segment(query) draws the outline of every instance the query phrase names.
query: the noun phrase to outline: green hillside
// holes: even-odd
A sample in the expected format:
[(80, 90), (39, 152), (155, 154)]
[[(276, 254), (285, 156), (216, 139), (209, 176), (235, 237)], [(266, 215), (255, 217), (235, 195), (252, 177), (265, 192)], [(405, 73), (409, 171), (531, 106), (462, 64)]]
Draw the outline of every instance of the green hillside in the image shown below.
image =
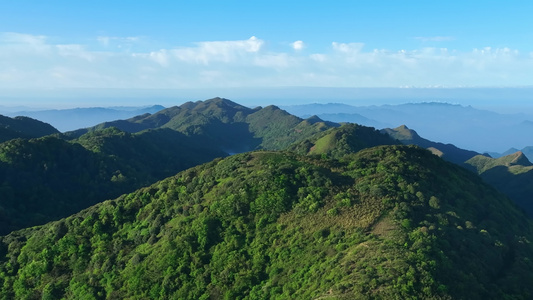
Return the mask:
[[(274, 106), (264, 108), (250, 109), (226, 99), (217, 98), (206, 101), (189, 102), (177, 107), (166, 109), (152, 115), (146, 114), (128, 120), (101, 124), (94, 128), (30, 140), (16, 140), (0, 143), (0, 190), (4, 195), (0, 202), (0, 235), (11, 231), (65, 217), (89, 206), (150, 184), (190, 167), (230, 154), (257, 149), (284, 149), (291, 144), (338, 125), (324, 122), (316, 118), (305, 120), (293, 116)], [(110, 125), (117, 125), (125, 131), (115, 128)]]
[(430, 141), (419, 136), (416, 131), (408, 128), (404, 125), (403, 125), (393, 129), (389, 128), (382, 129), (381, 132), (389, 135), (393, 138), (398, 140), (404, 144), (409, 145), (416, 145), (429, 150), (436, 155), (441, 157), (446, 160), (462, 166), (468, 159), (480, 154), (476, 152), (459, 148), (453, 145)]
[(320, 155), (324, 157), (340, 158), (348, 154), (357, 152), (363, 149), (381, 145), (394, 145), (400, 143), (386, 134), (380, 132), (372, 127), (368, 127), (355, 124), (343, 124), (342, 126), (329, 129), (321, 133), (316, 134), (308, 139), (291, 145), (288, 150), (301, 154)]
[(466, 165), (470, 167), (473, 171), (478, 173), (485, 181), (493, 186), (501, 192), (508, 196), (527, 212), (529, 216), (533, 217), (533, 200), (531, 195), (533, 195), (533, 165), (521, 151), (495, 159), (480, 155), (466, 161)]
[(60, 132), (49, 124), (30, 118), (18, 116), (19, 117), (12, 118), (0, 115), (0, 143), (6, 141), (17, 138), (37, 138), (56, 133)]
[(518, 151), (516, 152), (496, 159), (489, 157), (481, 155), (476, 156), (467, 161), (467, 164), (475, 168), (477, 172), (482, 173), (488, 170), (497, 166), (501, 166), (510, 167), (516, 166), (516, 168), (510, 168), (511, 172), (515, 174), (522, 173), (527, 170), (533, 165), (522, 152)]
[(68, 142), (57, 136), (49, 136), (37, 139), (16, 139), (0, 144), (0, 234), (6, 234), (14, 230), (43, 223), (65, 217), (97, 203), (153, 183), (187, 168), (209, 161), (217, 157), (227, 156), (224, 152), (213, 149), (202, 141), (168, 129), (153, 130), (135, 134), (126, 133), (114, 128), (109, 128), (102, 131), (95, 131), (84, 135), (76, 140)]
[(339, 160), (275, 152), (255, 152), (236, 155), (198, 166), (112, 201), (106, 201), (67, 218), (41, 226), (10, 233), (0, 241), (0, 299), (289, 299), (529, 299), (533, 296), (532, 223), (506, 198), (501, 196), (472, 173), (442, 160), (423, 149), (406, 146), (382, 146), (364, 150)]
[(260, 107), (252, 109), (222, 98), (214, 98), (206, 101), (188, 102), (182, 105), (164, 109), (152, 115), (148, 114), (135, 117), (130, 119), (104, 123), (91, 128), (68, 133), (69, 136), (76, 137), (86, 132), (111, 127), (115, 127), (127, 132), (137, 132), (148, 129), (161, 128), (168, 128), (185, 134), (189, 136), (196, 135), (202, 135), (214, 146), (228, 153), (239, 153), (258, 149), (281, 150), (295, 142), (300, 141), (326, 129), (338, 126), (338, 124), (315, 119), (305, 120), (292, 115), (274, 106)]

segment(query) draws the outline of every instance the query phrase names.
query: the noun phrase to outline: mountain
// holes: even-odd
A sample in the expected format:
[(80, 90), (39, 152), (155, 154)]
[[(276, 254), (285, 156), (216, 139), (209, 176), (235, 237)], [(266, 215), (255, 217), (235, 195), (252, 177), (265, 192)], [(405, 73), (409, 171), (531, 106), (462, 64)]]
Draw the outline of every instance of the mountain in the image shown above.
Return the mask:
[(46, 123), (26, 117), (19, 116), (12, 118), (0, 115), (0, 143), (9, 140), (17, 138), (33, 138), (40, 137), (56, 133), (59, 133), (59, 131), (50, 125)]
[(501, 192), (507, 195), (529, 214), (528, 215), (533, 217), (533, 203), (531, 197), (533, 194), (533, 165), (523, 153), (519, 151), (518, 152), (498, 158), (491, 158), (483, 156), (476, 156), (465, 162), (473, 171), (478, 173), (485, 181), (493, 186)]
[(507, 199), (485, 184), (474, 174), (442, 160), (428, 151), (412, 146), (381, 146), (364, 150), (340, 160), (267, 151), (240, 154), (195, 167), (135, 192), (99, 204), (64, 219), (41, 226), (14, 232), (2, 238), (0, 244), (0, 294), (7, 299), (121, 299), (132, 298), (195, 299), (268, 299), (273, 298), (324, 299), (526, 299), (532, 296), (532, 223)]
[(494, 155), (491, 155), (492, 157), (497, 158), (515, 153), (519, 151), (523, 153), (528, 159), (530, 161), (532, 161), (533, 159), (533, 146), (528, 146), (521, 149), (511, 148), (506, 151), (502, 153), (494, 153)]
[(137, 132), (148, 129), (161, 128), (168, 128), (189, 135), (202, 135), (209, 139), (210, 143), (229, 153), (236, 153), (259, 149), (280, 150), (299, 140), (303, 139), (328, 128), (338, 126), (338, 124), (315, 119), (305, 120), (294, 116), (275, 106), (259, 107), (252, 109), (223, 98), (214, 98), (205, 101), (189, 102), (182, 105), (168, 108), (153, 114), (147, 114), (124, 120), (103, 123), (91, 128), (75, 131), (67, 134), (74, 137), (89, 131), (111, 127), (115, 127), (127, 132)]
[[(324, 122), (317, 118), (301, 119), (273, 106), (254, 109), (247, 108), (225, 99), (217, 99), (187, 103), (179, 107), (174, 107), (152, 115), (146, 114), (131, 119), (102, 124), (94, 128), (36, 139), (11, 141), (0, 144), (0, 191), (5, 195), (0, 205), (0, 234), (6, 234), (13, 230), (40, 224), (67, 216), (89, 206), (150, 184), (183, 170), (216, 158), (253, 149), (281, 149), (338, 124)], [(131, 131), (125, 133), (112, 125)]]
[(73, 141), (66, 141), (57, 136), (49, 136), (37, 139), (16, 139), (0, 144), (0, 192), (2, 196), (0, 204), (0, 234), (6, 234), (13, 230), (44, 223), (64, 217), (102, 201), (113, 198), (174, 174), (182, 170), (228, 154), (209, 147), (204, 140), (186, 136), (180, 133), (167, 129), (151, 130), (136, 134), (125, 133), (114, 128), (88, 133)]
[(11, 116), (25, 116), (37, 119), (52, 124), (56, 128), (63, 132), (83, 128), (90, 127), (103, 122), (121, 119), (126, 119), (135, 116), (148, 113), (154, 113), (165, 108), (159, 105), (154, 105), (147, 107), (108, 107), (104, 108), (100, 107), (65, 109), (48, 110), (28, 111), (20, 111), (8, 113)]
[(360, 114), (354, 113), (338, 113), (332, 114), (324, 113), (320, 113), (319, 116), (321, 119), (339, 123), (343, 122), (344, 123), (355, 123), (360, 124), (366, 126), (378, 128), (383, 128), (393, 126), (390, 123), (379, 121), (374, 120), (366, 117)]
[(404, 144), (408, 145), (412, 144), (417, 145), (423, 148), (426, 148), (436, 155), (441, 157), (446, 160), (450, 161), (459, 165), (463, 165), (465, 161), (479, 154), (479, 153), (472, 151), (461, 149), (451, 144), (445, 144), (428, 140), (419, 136), (417, 132), (403, 125), (393, 129), (387, 128), (380, 131), (389, 135), (393, 138), (398, 140)]
[(510, 198), (519, 206), (526, 211), (529, 216), (533, 217), (533, 203), (530, 198), (533, 193), (533, 166), (527, 157), (520, 151), (496, 158), (492, 158), (486, 154), (481, 155), (475, 152), (458, 148), (450, 144), (444, 144), (430, 141), (420, 137), (414, 130), (409, 129), (404, 125), (394, 129), (384, 129), (380, 131), (385, 133), (407, 145), (411, 144), (426, 148), (436, 155), (444, 159), (466, 168), (480, 175), (485, 181)]
[(517, 151), (517, 152), (504, 156), (497, 158), (493, 158), (487, 157), (482, 155), (474, 157), (468, 161), (468, 164), (476, 168), (477, 171), (481, 173), (489, 169), (493, 168), (497, 166), (503, 166), (510, 167), (517, 166), (528, 167), (533, 165), (528, 159), (521, 151)]
[(528, 159), (528, 160), (532, 161), (533, 159), (533, 146), (527, 146), (520, 150)]
[(344, 124), (340, 127), (335, 127), (313, 136), (309, 139), (291, 145), (287, 150), (304, 155), (319, 155), (323, 157), (340, 158), (348, 154), (357, 152), (366, 148), (382, 145), (395, 145), (400, 143), (388, 135), (377, 130), (371, 127), (362, 126), (357, 124)]
[(285, 106), (284, 109), (301, 117), (315, 114), (322, 119), (335, 122), (353, 122), (368, 126), (373, 126), (377, 128), (393, 128), (403, 124), (411, 128), (416, 128), (421, 135), (429, 139), (453, 144), (461, 148), (475, 150), (479, 152), (500, 152), (509, 147), (516, 147), (520, 148), (533, 144), (533, 140), (530, 135), (533, 116), (524, 114), (504, 114), (472, 107), (439, 102), (427, 102), (423, 103), (411, 103), (396, 105), (364, 106), (354, 106), (334, 104), (314, 104), (294, 106)]

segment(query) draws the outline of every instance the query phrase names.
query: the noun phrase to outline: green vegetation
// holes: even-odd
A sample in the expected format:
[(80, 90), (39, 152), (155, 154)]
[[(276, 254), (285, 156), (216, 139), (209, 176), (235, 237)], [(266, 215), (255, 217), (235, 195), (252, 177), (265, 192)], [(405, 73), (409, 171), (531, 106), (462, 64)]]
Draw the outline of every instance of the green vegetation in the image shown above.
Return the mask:
[(390, 128), (382, 129), (381, 132), (385, 133), (396, 139), (406, 145), (416, 145), (429, 150), (434, 154), (448, 161), (464, 166), (465, 161), (479, 154), (478, 152), (461, 149), (451, 144), (445, 144), (428, 140), (421, 137), (413, 130), (404, 125), (403, 125), (393, 129)]
[(339, 158), (351, 153), (355, 153), (363, 149), (381, 145), (390, 145), (399, 144), (399, 142), (371, 127), (362, 126), (355, 124), (345, 124), (337, 128), (332, 128), (322, 133), (317, 134), (306, 140), (292, 145), (288, 149), (300, 154), (321, 155), (322, 157)]
[[(190, 167), (230, 154), (248, 151), (254, 149), (283, 149), (293, 142), (302, 140), (335, 125), (325, 123), (318, 119), (303, 120), (289, 114), (274, 106), (250, 109), (225, 99), (216, 98), (207, 101), (189, 102), (177, 107), (166, 109), (152, 115), (146, 114), (128, 120), (105, 123), (89, 129), (63, 134), (59, 134), (32, 140), (13, 140), (0, 144), (0, 193), (4, 194), (0, 207), (0, 234), (6, 234), (11, 231), (65, 217), (89, 206), (150, 184)], [(42, 123), (26, 118), (15, 119), (5, 118), (12, 123), (23, 122), (37, 126)], [(47, 127), (43, 125), (42, 131), (46, 133)]]
[(435, 143), (422, 138), (413, 130), (409, 129), (404, 125), (394, 129), (385, 129), (381, 131), (386, 133), (405, 144), (414, 144), (427, 149), (446, 160), (453, 162), (480, 175), (485, 181), (510, 198), (523, 209), (527, 212), (529, 216), (533, 216), (533, 203), (530, 196), (533, 195), (533, 166), (524, 154), (520, 151), (506, 156), (495, 159), (485, 155), (480, 155), (472, 151), (460, 149), (450, 144)]
[(479, 174), (485, 181), (493, 186), (501, 192), (505, 194), (514, 201), (527, 212), (529, 216), (533, 216), (533, 203), (530, 196), (533, 195), (533, 166), (521, 151), (509, 155), (495, 159), (489, 157), (478, 155), (467, 161), (466, 164), (471, 170)]
[[(452, 161), (472, 154), (445, 144), (429, 143), (432, 152), (413, 146), (401, 146), (397, 140), (372, 128), (351, 124), (325, 123), (316, 116), (303, 120), (273, 106), (251, 109), (224, 99), (217, 98), (183, 105), (126, 120), (101, 124), (94, 128), (32, 139), (13, 139), (0, 144), (0, 235), (0, 291), (0, 299), (431, 299), (529, 299), (533, 298), (532, 223), (520, 209), (473, 173), (431, 154), (435, 153)], [(478, 155), (467, 163), (495, 186), (511, 195), (514, 190), (530, 196), (531, 164), (521, 154), (496, 160)], [(404, 136), (402, 141), (420, 139), (413, 130), (398, 127), (394, 133)], [(254, 149), (263, 150), (216, 158)], [(27, 228), (53, 220), (45, 225)]]
[(417, 147), (399, 146), (383, 146), (364, 150), (339, 160), (275, 152), (257, 152), (235, 155), (196, 167), (112, 201), (106, 201), (72, 216), (46, 225), (14, 232), (4, 237), (0, 245), (0, 294), (3, 299), (98, 299), (149, 298), (178, 299), (364, 299), (373, 298), (396, 299), (473, 299), (530, 298), (532, 294), (532, 224), (512, 203), (481, 182), (478, 177)]
[(0, 143), (6, 141), (17, 138), (34, 138), (41, 137), (55, 133), (59, 133), (59, 131), (50, 125), (46, 123), (26, 117), (18, 116), (20, 117), (11, 118), (0, 115)]
[(317, 118), (305, 120), (292, 115), (274, 106), (270, 106), (263, 108), (259, 107), (254, 109), (248, 108), (223, 98), (214, 98), (206, 101), (188, 102), (180, 106), (173, 107), (162, 110), (155, 114), (138, 116), (130, 119), (104, 123), (88, 129), (67, 133), (68, 136), (77, 137), (86, 132), (111, 127), (115, 127), (127, 132), (137, 132), (148, 129), (161, 128), (168, 128), (190, 136), (203, 136), (211, 145), (229, 153), (239, 153), (257, 149), (282, 150), (295, 142), (303, 140), (317, 133), (339, 125), (331, 122), (325, 122)]
[(171, 130), (155, 130), (132, 134), (122, 132), (114, 128), (88, 133), (77, 140), (68, 142), (56, 136), (49, 136), (31, 140), (18, 139), (0, 143), (0, 234), (6, 234), (14, 230), (43, 223), (65, 217), (104, 200), (113, 198), (174, 174), (184, 169), (227, 155), (191, 138)]

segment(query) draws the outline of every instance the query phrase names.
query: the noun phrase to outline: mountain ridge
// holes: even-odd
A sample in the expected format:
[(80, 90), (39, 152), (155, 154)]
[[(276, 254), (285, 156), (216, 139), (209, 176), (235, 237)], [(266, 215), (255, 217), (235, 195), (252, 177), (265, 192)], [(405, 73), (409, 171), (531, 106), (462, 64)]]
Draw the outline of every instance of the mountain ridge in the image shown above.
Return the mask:
[[(317, 117), (299, 118), (275, 106), (247, 108), (226, 99), (215, 98), (202, 102), (191, 102), (154, 114), (146, 114), (113, 124), (133, 127), (148, 127), (136, 132), (126, 132), (107, 124), (81, 132), (58, 134), (37, 139), (18, 139), (0, 144), (0, 193), (6, 197), (0, 208), (1, 221), (18, 210), (44, 214), (46, 209), (60, 210), (58, 205), (70, 204), (69, 197), (59, 198), (57, 192), (72, 189), (71, 179), (88, 184), (79, 188), (75, 197), (112, 191), (116, 194), (93, 199), (96, 204), (43, 225), (14, 231), (0, 238), (0, 296), (6, 299), (118, 299), (133, 298), (218, 299), (319, 298), (352, 299), (396, 298), (475, 299), (529, 298), (533, 293), (533, 263), (533, 223), (516, 205), (473, 173), (432, 154), (447, 151), (437, 142), (431, 152), (416, 146), (399, 145), (389, 134), (361, 125), (327, 123)], [(484, 174), (503, 168), (513, 171), (529, 168), (523, 154), (517, 153), (489, 169)], [(407, 138), (425, 141), (417, 133), (406, 127), (397, 130)], [(229, 153), (244, 144), (246, 148), (260, 150), (238, 154)], [(475, 156), (481, 163), (493, 159)]]
[(398, 140), (404, 144), (414, 144), (424, 148), (430, 149), (434, 154), (459, 165), (463, 165), (467, 160), (480, 154), (474, 151), (466, 150), (459, 148), (452, 144), (446, 144), (438, 142), (434, 142), (421, 137), (415, 130), (409, 129), (406, 125), (402, 125), (394, 129), (388, 128), (382, 129), (381, 132), (389, 134), (392, 137)]
[(474, 150), (481, 153), (488, 152), (500, 152), (511, 146), (522, 148), (533, 143), (530, 137), (532, 116), (524, 114), (505, 114), (463, 105), (438, 102), (425, 102), (420, 103), (408, 103), (395, 105), (365, 106), (352, 106), (333, 104), (317, 104), (290, 106), (284, 106), (284, 109), (301, 117), (316, 114), (322, 119), (337, 122), (353, 122), (378, 128), (394, 128), (403, 124), (416, 129), (423, 136), (430, 139), (453, 144), (461, 148)]
[(49, 123), (62, 132), (74, 130), (91, 126), (105, 121), (123, 119), (146, 113), (154, 113), (165, 108), (160, 105), (152, 105), (150, 106), (128, 107), (112, 106), (114, 107), (94, 107), (82, 108), (62, 109), (42, 110), (20, 111), (7, 113), (10, 116), (25, 116), (40, 120)]
[(32, 118), (21, 116), (17, 116), (13, 118), (1, 115), (0, 116), (0, 143), (6, 141), (16, 138), (34, 138), (41, 137), (59, 132), (58, 130), (49, 124)]
[(276, 297), (357, 299), (399, 297), (460, 299), (465, 298), (499, 299), (503, 297), (528, 297), (532, 287), (527, 284), (533, 277), (528, 259), (533, 253), (529, 240), (532, 236), (531, 223), (512, 203), (481, 182), (478, 177), (417, 147), (393, 145), (370, 148), (339, 161), (282, 152), (263, 151), (240, 154), (192, 168), (143, 189), (97, 205), (65, 219), (42, 226), (15, 232), (0, 240), (0, 288), (6, 297), (125, 298), (131, 297), (170, 298), (269, 298)]

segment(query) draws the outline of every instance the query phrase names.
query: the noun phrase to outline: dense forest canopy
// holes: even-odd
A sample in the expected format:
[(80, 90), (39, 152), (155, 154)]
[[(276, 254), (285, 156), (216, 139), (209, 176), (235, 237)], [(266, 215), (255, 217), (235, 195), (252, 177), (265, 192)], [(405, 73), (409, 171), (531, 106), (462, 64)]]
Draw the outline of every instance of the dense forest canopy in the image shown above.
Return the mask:
[(531, 294), (533, 275), (530, 258), (533, 254), (531, 222), (510, 202), (469, 172), (444, 161), (425, 150), (404, 146), (383, 146), (362, 151), (339, 160), (300, 156), (285, 152), (256, 152), (237, 155), (190, 169), (143, 189), (97, 205), (65, 219), (5, 236), (1, 242), (0, 284), (4, 298), (97, 299), (138, 298), (230, 299), (307, 298), (331, 297), (339, 299), (394, 298), (414, 298), (500, 299), (505, 296), (529, 298)]

